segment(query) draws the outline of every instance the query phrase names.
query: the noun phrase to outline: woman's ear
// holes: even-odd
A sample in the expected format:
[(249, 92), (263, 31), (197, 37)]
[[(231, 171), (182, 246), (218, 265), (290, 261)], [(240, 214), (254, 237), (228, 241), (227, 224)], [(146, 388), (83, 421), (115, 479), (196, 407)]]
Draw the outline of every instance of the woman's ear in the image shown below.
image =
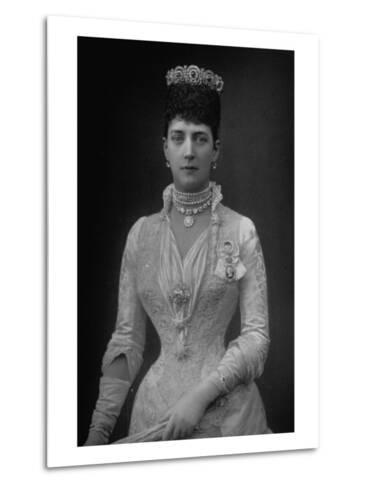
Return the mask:
[(213, 161), (216, 161), (218, 159), (220, 151), (220, 148), (221, 144), (220, 139), (217, 139), (214, 143), (214, 147), (213, 151), (214, 151)]
[(163, 147), (163, 149), (166, 161), (168, 159), (167, 152), (168, 148), (167, 139), (166, 137), (162, 137)]

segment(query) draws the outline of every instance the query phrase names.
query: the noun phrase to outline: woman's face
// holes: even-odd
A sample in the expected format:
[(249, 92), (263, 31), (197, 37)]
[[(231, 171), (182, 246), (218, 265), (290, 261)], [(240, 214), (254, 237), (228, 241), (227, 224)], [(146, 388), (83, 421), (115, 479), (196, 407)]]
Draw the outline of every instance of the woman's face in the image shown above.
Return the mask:
[(197, 192), (205, 189), (208, 185), (210, 178), (211, 163), (217, 160), (219, 152), (220, 140), (213, 141), (211, 128), (205, 124), (198, 124), (186, 121), (177, 117), (170, 122), (168, 129), (167, 138), (163, 138), (165, 156), (170, 165), (175, 186), (179, 191), (188, 192)]

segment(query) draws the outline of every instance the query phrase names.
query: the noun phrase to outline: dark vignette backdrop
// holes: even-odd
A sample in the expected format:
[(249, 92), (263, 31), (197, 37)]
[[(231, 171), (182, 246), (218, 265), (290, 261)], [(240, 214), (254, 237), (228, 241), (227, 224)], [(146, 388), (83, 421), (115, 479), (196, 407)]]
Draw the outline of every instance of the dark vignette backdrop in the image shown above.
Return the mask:
[[(94, 38), (78, 38), (78, 445), (83, 444), (97, 396), (102, 356), (114, 328), (117, 309), (117, 295), (121, 256), (129, 228), (140, 217), (160, 210), (162, 189), (172, 181), (162, 153), (163, 108), (166, 87), (164, 77), (168, 68), (185, 64), (195, 64), (212, 69), (224, 78), (225, 88), (222, 98), (222, 155), (215, 177), (223, 187), (224, 204), (249, 217), (255, 222), (263, 247), (268, 275), (271, 347), (263, 376), (257, 381), (265, 404), (269, 425), (275, 433), (294, 431), (294, 52), (285, 51)], [(126, 435), (129, 415), (137, 385), (159, 353), (159, 341), (153, 326), (149, 323), (144, 366), (133, 387), (113, 434), (113, 440)], [(229, 329), (226, 339), (232, 338), (240, 328), (238, 315)]]

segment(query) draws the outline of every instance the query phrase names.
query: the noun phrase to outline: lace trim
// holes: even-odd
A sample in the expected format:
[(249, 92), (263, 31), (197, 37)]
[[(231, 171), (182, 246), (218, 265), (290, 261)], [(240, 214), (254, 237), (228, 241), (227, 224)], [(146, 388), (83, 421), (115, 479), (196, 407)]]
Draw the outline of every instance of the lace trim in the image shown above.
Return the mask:
[[(210, 187), (212, 190), (213, 197), (212, 195), (211, 216), (211, 222), (214, 224), (219, 224), (220, 220), (217, 210), (218, 205), (222, 201), (223, 197), (221, 190), (221, 186), (216, 184), (215, 182), (210, 182)], [(169, 220), (169, 213), (173, 204), (173, 198), (174, 184), (172, 183), (165, 188), (163, 192), (163, 208), (161, 212), (161, 216), (162, 220)]]

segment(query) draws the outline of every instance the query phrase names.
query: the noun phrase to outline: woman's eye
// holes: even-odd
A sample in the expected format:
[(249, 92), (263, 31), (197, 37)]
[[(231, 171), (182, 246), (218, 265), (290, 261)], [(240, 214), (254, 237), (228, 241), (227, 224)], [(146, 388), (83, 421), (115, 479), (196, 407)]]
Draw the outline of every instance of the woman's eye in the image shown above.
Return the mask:
[(183, 140), (183, 136), (179, 135), (173, 135), (172, 137), (172, 141), (176, 143), (181, 143)]
[(201, 136), (203, 135), (199, 136), (196, 139), (196, 141), (200, 144), (205, 144), (207, 141), (207, 137), (205, 136)]

